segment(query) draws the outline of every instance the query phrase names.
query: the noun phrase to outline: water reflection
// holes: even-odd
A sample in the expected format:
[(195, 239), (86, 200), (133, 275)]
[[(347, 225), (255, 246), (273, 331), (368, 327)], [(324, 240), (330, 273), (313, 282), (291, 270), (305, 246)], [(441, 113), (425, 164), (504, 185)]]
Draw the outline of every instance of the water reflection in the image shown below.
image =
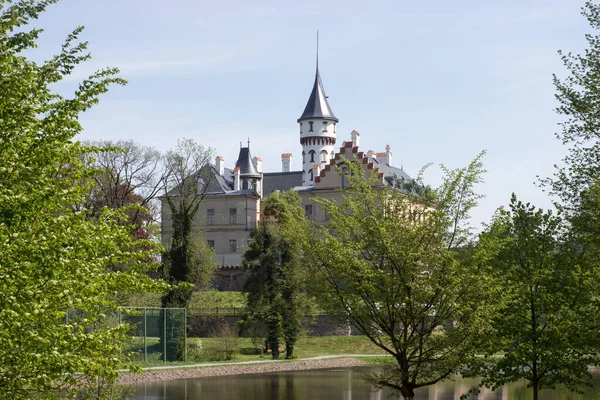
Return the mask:
[[(285, 372), (164, 381), (133, 386), (134, 400), (184, 400), (199, 399), (222, 400), (237, 399), (324, 400), (375, 400), (396, 399), (400, 398), (390, 390), (377, 391), (364, 381), (363, 376), (377, 367), (352, 368)], [(476, 385), (476, 380), (458, 379), (418, 390), (415, 399), (422, 400), (458, 400), (460, 396)], [(505, 386), (494, 392), (485, 388), (477, 395), (471, 395), (468, 400), (530, 400), (532, 396), (525, 383), (520, 382)], [(600, 391), (587, 390), (583, 395), (557, 391), (541, 391), (541, 398), (550, 400), (569, 399), (574, 400), (600, 398)]]

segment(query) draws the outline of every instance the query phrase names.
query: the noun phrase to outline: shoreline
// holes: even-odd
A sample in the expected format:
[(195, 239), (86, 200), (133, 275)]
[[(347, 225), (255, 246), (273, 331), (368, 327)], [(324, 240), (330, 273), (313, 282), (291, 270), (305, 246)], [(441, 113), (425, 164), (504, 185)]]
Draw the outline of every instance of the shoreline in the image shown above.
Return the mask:
[(360, 366), (365, 365), (365, 362), (355, 358), (349, 357), (333, 358), (329, 359), (280, 361), (257, 363), (237, 364), (233, 363), (228, 365), (188, 367), (182, 366), (183, 369), (144, 370), (141, 374), (129, 373), (122, 374), (118, 379), (118, 384), (127, 385), (172, 380), (246, 374), (255, 374), (275, 372), (293, 371), (348, 367)]

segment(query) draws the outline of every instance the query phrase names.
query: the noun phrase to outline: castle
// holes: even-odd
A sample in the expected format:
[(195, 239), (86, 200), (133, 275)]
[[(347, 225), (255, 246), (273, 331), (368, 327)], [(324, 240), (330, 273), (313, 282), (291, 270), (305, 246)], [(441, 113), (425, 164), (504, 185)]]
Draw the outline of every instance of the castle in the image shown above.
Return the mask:
[[(339, 198), (341, 189), (346, 185), (342, 168), (346, 159), (355, 158), (362, 162), (363, 168), (377, 170), (383, 184), (396, 186), (398, 181), (412, 181), (403, 169), (392, 166), (392, 153), (389, 144), (383, 152), (363, 152), (359, 150), (360, 133), (353, 130), (348, 141), (344, 141), (336, 152), (337, 133), (336, 126), (339, 120), (334, 114), (327, 100), (317, 63), (314, 84), (305, 108), (298, 121), (300, 131), (299, 138), (302, 149), (302, 171), (291, 171), (292, 153), (281, 154), (282, 167), (280, 172), (264, 172), (261, 158), (251, 156), (249, 144), (244, 148), (241, 144), (238, 158), (233, 169), (227, 168), (223, 157), (217, 156), (213, 165), (206, 165), (201, 175), (206, 178), (205, 197), (196, 216), (196, 223), (204, 228), (204, 236), (209, 246), (213, 248), (221, 267), (215, 280), (215, 286), (222, 290), (242, 290), (247, 274), (241, 266), (241, 260), (250, 238), (250, 234), (261, 221), (261, 200), (274, 191), (296, 190), (301, 197), (306, 217), (317, 222), (327, 221), (324, 210), (312, 200), (316, 197)], [(167, 205), (163, 202), (161, 236), (163, 246), (168, 247), (171, 241), (172, 229)]]

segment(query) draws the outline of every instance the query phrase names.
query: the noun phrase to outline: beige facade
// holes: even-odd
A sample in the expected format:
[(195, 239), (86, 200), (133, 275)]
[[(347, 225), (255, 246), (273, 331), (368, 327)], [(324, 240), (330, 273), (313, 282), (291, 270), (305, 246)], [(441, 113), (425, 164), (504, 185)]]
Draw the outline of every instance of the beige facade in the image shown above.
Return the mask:
[[(359, 160), (366, 174), (376, 171), (381, 179), (382, 185), (388, 184), (396, 187), (399, 181), (413, 180), (402, 169), (391, 166), (392, 159), (391, 146), (387, 146), (385, 152), (359, 151), (360, 132), (352, 131), (349, 140), (342, 143), (340, 147), (336, 146), (336, 125), (338, 121), (330, 107), (317, 69), (314, 85), (303, 114), (297, 121), (300, 126), (300, 144), (302, 148), (302, 171), (291, 171), (292, 152), (282, 154), (282, 172), (263, 172), (262, 162), (259, 157), (251, 158), (249, 147), (241, 147), (234, 169), (225, 168), (225, 160), (220, 156), (216, 158), (214, 166), (205, 166), (213, 182), (196, 217), (196, 224), (203, 229), (205, 240), (214, 247), (217, 259), (222, 266), (222, 272), (240, 268), (243, 254), (249, 242), (251, 231), (257, 227), (261, 219), (261, 199), (276, 191), (296, 190), (301, 197), (306, 217), (317, 222), (326, 223), (327, 217), (322, 207), (313, 200), (318, 197), (340, 200), (343, 189), (347, 184), (344, 177), (344, 163), (348, 160)], [(162, 226), (162, 243), (166, 248), (170, 245), (172, 234), (169, 212), (163, 203)]]

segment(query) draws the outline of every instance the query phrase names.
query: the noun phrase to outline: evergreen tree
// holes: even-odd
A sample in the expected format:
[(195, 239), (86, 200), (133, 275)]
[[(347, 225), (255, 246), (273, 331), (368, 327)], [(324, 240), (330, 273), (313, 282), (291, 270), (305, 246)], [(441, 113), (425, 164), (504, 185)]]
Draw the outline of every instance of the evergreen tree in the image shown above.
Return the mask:
[(293, 358), (294, 346), (300, 333), (308, 311), (308, 303), (304, 281), (306, 277), (303, 254), (307, 243), (306, 238), (309, 228), (300, 204), (300, 199), (297, 193), (290, 191), (283, 193), (273, 193), (266, 199), (264, 211), (265, 220), (251, 236), (251, 241), (244, 255), (243, 264), (252, 271), (246, 287), (248, 294), (248, 307), (253, 320), (262, 321), (266, 327), (268, 347), (274, 359), (279, 359), (279, 339), (283, 338), (286, 349), (286, 359)]

